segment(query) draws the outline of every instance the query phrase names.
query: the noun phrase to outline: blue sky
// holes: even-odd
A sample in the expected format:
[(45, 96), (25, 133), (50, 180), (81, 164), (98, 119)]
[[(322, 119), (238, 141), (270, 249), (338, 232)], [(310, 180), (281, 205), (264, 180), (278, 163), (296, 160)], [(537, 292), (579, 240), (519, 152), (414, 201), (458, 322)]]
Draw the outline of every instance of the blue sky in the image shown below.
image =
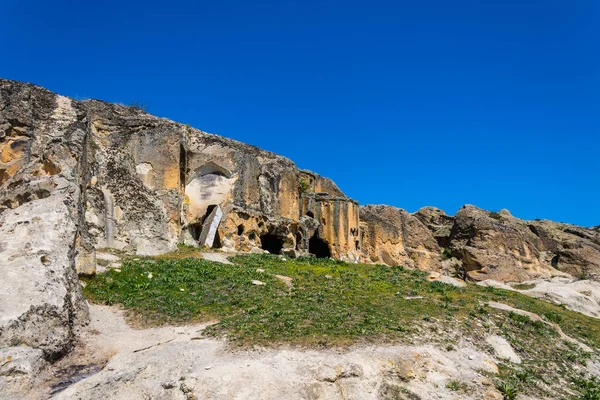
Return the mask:
[(147, 104), (149, 112), (261, 147), (291, 158), (300, 166), (332, 178), (347, 194), (362, 203), (390, 204), (412, 211), (432, 204), (452, 214), (465, 202), (496, 211), (506, 207), (516, 216), (529, 219), (544, 218), (584, 225), (600, 225), (600, 3), (594, 0), (560, 1), (288, 1), (104, 1), (100, 2), (0, 0), (0, 77), (32, 82), (64, 95), (125, 103), (137, 101)]

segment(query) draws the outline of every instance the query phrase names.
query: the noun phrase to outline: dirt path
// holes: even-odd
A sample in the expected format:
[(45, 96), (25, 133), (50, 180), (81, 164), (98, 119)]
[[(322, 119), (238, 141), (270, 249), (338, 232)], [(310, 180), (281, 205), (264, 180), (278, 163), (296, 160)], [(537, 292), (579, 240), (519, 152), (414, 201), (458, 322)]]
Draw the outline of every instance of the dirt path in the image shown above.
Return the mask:
[[(62, 366), (91, 364), (100, 366), (81, 380), (53, 395), (51, 399), (121, 399), (125, 400), (148, 399), (330, 399), (376, 399), (395, 398), (402, 395), (409, 399), (502, 399), (489, 378), (480, 373), (497, 373), (496, 360), (467, 341), (451, 351), (429, 346), (358, 346), (347, 349), (314, 350), (293, 348), (270, 349), (258, 348), (241, 350), (231, 349), (225, 341), (202, 337), (201, 332), (206, 325), (144, 329), (133, 329), (126, 324), (121, 310), (111, 307), (90, 305), (91, 325), (83, 337), (83, 345), (71, 356), (57, 364), (54, 373)], [(471, 390), (459, 393), (445, 387), (451, 381), (464, 382)]]

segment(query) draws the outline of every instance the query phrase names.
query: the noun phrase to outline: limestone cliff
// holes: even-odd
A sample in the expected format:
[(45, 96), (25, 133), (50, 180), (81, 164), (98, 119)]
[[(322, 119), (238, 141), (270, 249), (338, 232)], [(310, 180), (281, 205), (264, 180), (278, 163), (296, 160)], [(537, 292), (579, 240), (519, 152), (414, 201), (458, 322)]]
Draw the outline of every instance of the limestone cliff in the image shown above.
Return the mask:
[(360, 208), (360, 217), (362, 225), (362, 251), (363, 261), (393, 265), (402, 265), (423, 270), (434, 271), (441, 269), (441, 262), (440, 257), (441, 249), (431, 232), (418, 218), (404, 210), (395, 207), (367, 205)]
[(96, 248), (114, 248), (137, 254), (159, 254), (175, 249), (178, 243), (209, 245), (226, 250), (250, 251), (258, 249), (295, 256), (309, 253), (352, 261), (360, 258), (359, 215), (357, 203), (345, 196), (333, 182), (309, 171), (301, 171), (288, 159), (254, 147), (147, 114), (141, 110), (94, 100), (79, 102), (54, 94), (30, 84), (2, 80), (0, 171), (0, 211), (13, 210), (28, 202), (50, 197), (55, 201), (56, 188), (68, 184), (72, 190), (69, 211), (77, 233), (74, 239), (78, 273), (93, 274), (96, 263), (94, 253)]
[(211, 240), (212, 247), (228, 250), (249, 251), (255, 248), (264, 249), (276, 254), (283, 252), (294, 255), (311, 253), (348, 260), (358, 260), (358, 204), (347, 197), (329, 180), (311, 172), (299, 170), (290, 160), (252, 146), (211, 134), (130, 108), (96, 101), (87, 101), (82, 104), (88, 110), (91, 146), (86, 149), (90, 175), (86, 209), (86, 219), (95, 248), (116, 248), (140, 254), (157, 254), (173, 250), (179, 242), (195, 245), (210, 227), (208, 217), (215, 208), (219, 209), (220, 220), (214, 224)]
[(382, 206), (361, 206), (361, 222), (363, 231), (362, 252), (364, 262), (380, 262), (390, 265), (400, 264), (430, 271), (442, 269), (444, 273), (455, 273), (473, 280), (523, 281), (536, 278), (569, 275), (577, 277), (600, 276), (600, 232), (594, 228), (586, 228), (544, 220), (526, 221), (514, 217), (506, 210), (491, 212), (466, 204), (455, 216), (448, 216), (441, 210), (431, 207), (424, 207), (412, 215), (396, 207)]
[(85, 202), (85, 179), (87, 135), (86, 111), (82, 105), (65, 97), (58, 96), (36, 86), (15, 82), (0, 80), (0, 274), (2, 281), (0, 288), (0, 347), (25, 346), (37, 349), (29, 353), (36, 359), (41, 358), (37, 352), (42, 351), (45, 359), (52, 360), (66, 353), (72, 346), (77, 328), (87, 320), (87, 307), (82, 297), (78, 278), (75, 272), (75, 254), (86, 238), (83, 221), (83, 206)]
[(429, 271), (455, 272), (475, 280), (489, 279), (513, 281), (564, 274), (585, 277), (600, 275), (600, 228), (589, 229), (547, 221), (522, 221), (505, 212), (493, 213), (465, 205), (454, 217), (430, 206), (412, 214), (398, 208), (385, 206), (359, 206), (330, 180), (302, 169), (286, 158), (240, 142), (214, 135), (129, 107), (97, 101), (75, 101), (30, 84), (0, 79), (0, 314), (0, 348), (10, 348), (28, 360), (31, 370), (38, 370), (43, 362), (57, 359), (71, 349), (79, 328), (88, 320), (88, 308), (82, 296), (77, 274), (95, 274), (97, 249), (112, 248), (135, 254), (160, 254), (175, 249), (179, 243), (217, 248), (227, 251), (267, 252), (290, 256), (307, 255), (411, 267)]

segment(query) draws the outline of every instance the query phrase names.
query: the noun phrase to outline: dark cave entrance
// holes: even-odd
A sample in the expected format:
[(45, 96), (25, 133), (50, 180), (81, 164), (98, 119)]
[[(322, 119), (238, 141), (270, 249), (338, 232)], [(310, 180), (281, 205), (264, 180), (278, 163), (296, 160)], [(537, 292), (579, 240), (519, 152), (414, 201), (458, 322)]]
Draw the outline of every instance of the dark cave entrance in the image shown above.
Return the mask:
[(219, 231), (217, 230), (215, 234), (215, 236), (213, 242), (212, 248), (218, 249), (222, 247), (222, 244), (221, 244)]
[(264, 235), (260, 236), (261, 244), (262, 249), (267, 251), (272, 254), (280, 254), (283, 247), (283, 239), (275, 235), (269, 234)]
[[(217, 206), (218, 205), (214, 204), (208, 206), (205, 214), (200, 222), (191, 224), (188, 227), (189, 232), (192, 237), (194, 241), (199, 242), (202, 235), (203, 228), (205, 223), (207, 219)], [(213, 242), (212, 248), (221, 248), (222, 246), (220, 238), (219, 230), (217, 228)]]
[(316, 231), (315, 234), (310, 238), (309, 243), (309, 253), (314, 255), (318, 258), (327, 258), (331, 257), (331, 254), (329, 246), (324, 240), (319, 237)]
[(314, 217), (315, 217), (313, 212), (312, 211), (308, 211), (306, 214), (306, 216), (307, 216), (314, 219)]
[(189, 225), (189, 231), (192, 237), (195, 241), (199, 241), (202, 230), (202, 224), (200, 223), (196, 223), (198, 224), (193, 224)]
[(301, 251), (302, 251), (304, 247), (303, 242), (303, 238), (301, 233), (296, 233), (296, 250)]

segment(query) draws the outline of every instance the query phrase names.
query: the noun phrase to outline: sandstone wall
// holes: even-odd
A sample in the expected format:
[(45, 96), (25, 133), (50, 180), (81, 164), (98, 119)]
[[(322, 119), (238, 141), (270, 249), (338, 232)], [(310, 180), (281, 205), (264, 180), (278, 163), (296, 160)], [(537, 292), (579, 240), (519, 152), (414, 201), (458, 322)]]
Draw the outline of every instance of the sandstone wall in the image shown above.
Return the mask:
[(368, 205), (360, 208), (360, 219), (362, 223), (362, 261), (392, 265), (399, 265), (431, 271), (437, 271), (441, 269), (441, 262), (440, 257), (441, 249), (431, 232), (419, 219), (404, 210), (395, 207), (380, 205)]
[(574, 276), (583, 277), (600, 273), (600, 235), (596, 230), (548, 221), (526, 221), (513, 217), (506, 209), (496, 214), (467, 204), (456, 214), (450, 237), (453, 254), (462, 260), (465, 269), (470, 277), (477, 280), (490, 279), (505, 281), (518, 281), (567, 273)]
[[(208, 133), (127, 107), (95, 101), (81, 102), (89, 120), (90, 144), (86, 149), (88, 181), (86, 187), (85, 223), (92, 248), (114, 248), (138, 254), (159, 254), (175, 249), (178, 243), (197, 244), (208, 214), (215, 207), (219, 207), (223, 214), (212, 245), (227, 250), (249, 251), (259, 249), (292, 255), (310, 254), (312, 242), (326, 247), (330, 256), (354, 261), (358, 259), (358, 208), (356, 203), (346, 197), (332, 181), (309, 171), (301, 171), (288, 159), (249, 145)], [(307, 215), (314, 215), (314, 221), (307, 219)], [(80, 272), (86, 270), (82, 262)]]

